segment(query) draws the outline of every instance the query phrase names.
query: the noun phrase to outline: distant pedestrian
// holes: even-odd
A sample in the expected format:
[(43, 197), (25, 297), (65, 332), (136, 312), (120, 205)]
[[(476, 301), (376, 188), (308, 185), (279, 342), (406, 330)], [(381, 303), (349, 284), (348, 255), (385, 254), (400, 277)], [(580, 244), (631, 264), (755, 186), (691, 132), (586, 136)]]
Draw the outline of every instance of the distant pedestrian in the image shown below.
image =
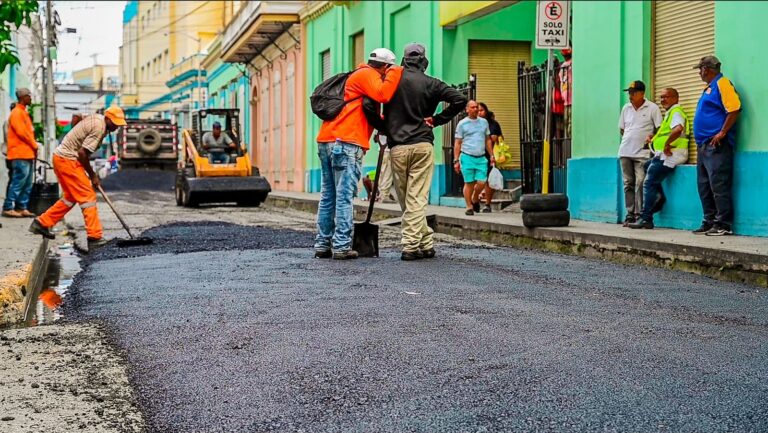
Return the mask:
[(389, 102), (401, 79), (402, 68), (395, 65), (395, 55), (389, 49), (377, 48), (370, 53), (367, 64), (359, 65), (357, 69), (349, 75), (345, 83), (344, 98), (347, 102), (342, 110), (334, 119), (323, 122), (317, 137), (321, 169), (322, 187), (317, 219), (318, 233), (315, 239), (314, 249), (316, 258), (353, 259), (358, 257), (358, 252), (352, 249), (353, 209), (353, 201), (361, 177), (362, 159), (365, 151), (369, 149), (369, 143), (373, 129), (363, 109), (363, 98), (367, 96), (376, 102), (383, 103)]
[(672, 174), (676, 166), (685, 163), (688, 159), (688, 145), (690, 133), (690, 123), (684, 109), (678, 104), (679, 94), (675, 88), (667, 88), (662, 90), (660, 97), (660, 101), (666, 112), (665, 116), (657, 133), (647, 139), (654, 153), (654, 157), (646, 163), (646, 173), (643, 193), (644, 197), (642, 212), (639, 219), (628, 227), (635, 229), (654, 229), (653, 213), (660, 211), (666, 201), (661, 184), (663, 180)]
[[(470, 100), (467, 105), (467, 116), (458, 123), (455, 134), (454, 155), (460, 155), (454, 162), (454, 169), (463, 176), (464, 180), (463, 192), (466, 205), (465, 215), (473, 215), (481, 210), (479, 196), (484, 189), (488, 174), (488, 164), (490, 159), (491, 165), (495, 163), (491, 141), (489, 125), (488, 121), (479, 116), (479, 106), (476, 101)], [(486, 158), (486, 154), (490, 155), (490, 158)]]
[(626, 216), (624, 222), (625, 227), (634, 222), (639, 218), (643, 202), (642, 198), (643, 184), (645, 173), (644, 165), (650, 157), (650, 149), (646, 140), (648, 136), (656, 133), (662, 121), (662, 116), (659, 107), (654, 103), (645, 99), (645, 84), (638, 80), (632, 82), (624, 91), (628, 92), (630, 102), (623, 106), (619, 120), (619, 127), (621, 138), (621, 143), (618, 154), (622, 171)]
[[(501, 127), (498, 121), (496, 121), (494, 112), (490, 111), (487, 105), (483, 102), (479, 102), (479, 111), (478, 113), (479, 117), (486, 119), (489, 125), (490, 136), (493, 149), (499, 144), (499, 142), (504, 140)], [(491, 213), (491, 207), (494, 191), (486, 181), (484, 192), (485, 206), (482, 210), (483, 213)], [(485, 154), (489, 161), (488, 168), (489, 172), (493, 165), (490, 162), (490, 155)]]
[[(12, 177), (12, 161), (7, 158), (8, 145), (8, 139), (9, 119), (5, 119), (3, 126), (3, 134), (2, 153), (4, 158), (7, 171), (7, 183), (6, 188), (5, 197), (7, 197), (10, 189)], [(10, 104), (10, 108), (9, 112), (13, 112), (12, 111), (17, 103), (14, 102)]]
[(42, 215), (34, 220), (30, 226), (28, 231), (52, 239), (56, 237), (51, 230), (76, 204), (80, 205), (85, 223), (89, 251), (106, 243), (98, 214), (96, 190), (100, 184), (99, 178), (93, 170), (89, 159), (91, 155), (100, 145), (106, 134), (126, 125), (124, 111), (118, 107), (114, 106), (107, 109), (104, 115), (94, 114), (87, 116), (69, 132), (54, 151), (53, 164), (55, 173), (63, 193), (62, 197)]
[(6, 196), (3, 206), (2, 215), (6, 217), (34, 217), (35, 215), (27, 209), (33, 182), (33, 163), (36, 158), (39, 145), (35, 140), (34, 131), (31, 118), (27, 110), (32, 101), (30, 89), (20, 88), (16, 91), (17, 103), (11, 113), (9, 119), (7, 160), (11, 161), (12, 172), (11, 185)]
[[(450, 122), (464, 107), (466, 99), (460, 92), (443, 82), (426, 74), (429, 62), (426, 56), (426, 49), (422, 44), (412, 43), (405, 46), (402, 63), (404, 68), (401, 82), (391, 101), (384, 106), (385, 130), (391, 150), (390, 155), (399, 204), (403, 212), (401, 228), (402, 234), (402, 248), (401, 259), (407, 261), (435, 257), (433, 231), (427, 223), (426, 212), (434, 168), (434, 137), (433, 128)], [(439, 113), (435, 113), (442, 101), (450, 105)]]
[(721, 74), (721, 63), (716, 56), (706, 56), (693, 68), (699, 70), (700, 77), (707, 85), (698, 102), (694, 118), (693, 132), (697, 147), (697, 174), (698, 190), (703, 210), (703, 221), (700, 227), (692, 232), (696, 234), (704, 234), (711, 236), (732, 235), (733, 214), (732, 191), (734, 154), (736, 143), (736, 132), (734, 126), (741, 112), (740, 98), (732, 82)]
[(560, 67), (556, 79), (559, 85), (563, 101), (564, 107), (565, 136), (571, 138), (572, 107), (572, 86), (573, 82), (572, 67), (572, 49), (570, 48), (560, 50), (564, 60)]

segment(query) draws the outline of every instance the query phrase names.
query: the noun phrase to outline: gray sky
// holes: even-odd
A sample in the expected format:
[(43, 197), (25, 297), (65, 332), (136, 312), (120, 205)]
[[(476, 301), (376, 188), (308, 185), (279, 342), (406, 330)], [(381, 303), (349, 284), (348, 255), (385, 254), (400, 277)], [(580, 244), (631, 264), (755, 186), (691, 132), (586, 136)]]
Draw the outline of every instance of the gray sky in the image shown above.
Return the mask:
[(59, 29), (70, 27), (78, 29), (76, 34), (69, 34), (63, 33), (59, 35), (59, 43), (57, 72), (69, 72), (94, 65), (91, 55), (98, 54), (97, 62), (101, 64), (118, 64), (119, 48), (122, 42), (122, 12), (126, 1), (56, 1), (53, 8), (58, 11), (62, 23)]

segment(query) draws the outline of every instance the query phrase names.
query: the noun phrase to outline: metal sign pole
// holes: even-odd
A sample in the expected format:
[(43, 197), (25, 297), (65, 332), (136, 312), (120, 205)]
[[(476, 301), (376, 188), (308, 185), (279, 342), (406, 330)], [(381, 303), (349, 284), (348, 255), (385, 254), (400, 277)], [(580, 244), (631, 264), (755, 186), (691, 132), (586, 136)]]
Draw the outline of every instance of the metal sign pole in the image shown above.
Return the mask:
[(543, 155), (542, 178), (542, 194), (549, 194), (550, 162), (550, 157), (551, 148), (550, 144), (551, 134), (551, 116), (552, 94), (552, 77), (553, 51), (550, 47), (548, 50), (548, 56), (546, 66), (546, 82), (545, 80), (546, 91), (545, 116), (543, 140)]

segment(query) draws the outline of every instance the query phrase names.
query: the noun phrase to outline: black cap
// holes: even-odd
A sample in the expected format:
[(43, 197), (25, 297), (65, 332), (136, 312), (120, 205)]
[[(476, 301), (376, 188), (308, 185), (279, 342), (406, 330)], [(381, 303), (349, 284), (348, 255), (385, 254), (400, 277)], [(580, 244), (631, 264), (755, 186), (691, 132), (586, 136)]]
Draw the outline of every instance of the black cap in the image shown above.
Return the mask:
[(628, 88), (622, 90), (625, 91), (645, 91), (646, 89), (645, 85), (642, 81), (638, 80), (631, 82), (628, 87)]

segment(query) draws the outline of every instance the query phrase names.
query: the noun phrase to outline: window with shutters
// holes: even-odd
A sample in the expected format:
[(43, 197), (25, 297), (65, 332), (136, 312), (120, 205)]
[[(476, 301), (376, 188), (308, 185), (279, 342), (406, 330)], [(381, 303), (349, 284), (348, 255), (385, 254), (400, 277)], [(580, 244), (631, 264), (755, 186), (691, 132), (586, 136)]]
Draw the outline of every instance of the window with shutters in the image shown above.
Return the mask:
[(354, 69), (358, 64), (365, 63), (366, 59), (364, 49), (364, 32), (362, 31), (357, 33), (351, 37), (350, 69)]
[[(704, 56), (714, 54), (714, 1), (669, 2), (665, 1), (653, 2), (653, 100), (659, 103), (661, 90), (670, 87), (675, 88), (679, 94), (679, 103), (687, 114), (689, 122), (693, 122), (696, 105), (705, 85), (701, 80), (697, 71), (691, 68)], [(696, 163), (696, 144), (690, 136), (689, 149), (689, 164)]]
[(259, 100), (261, 106), (260, 129), (261, 160), (260, 164), (262, 169), (266, 174), (269, 170), (270, 165), (269, 156), (269, 149), (270, 111), (269, 107), (270, 103), (269, 98), (270, 83), (266, 76), (261, 81), (261, 90)]
[(287, 182), (294, 182), (294, 174), (296, 154), (295, 131), (295, 67), (294, 62), (288, 62), (286, 70), (286, 78), (285, 82), (286, 90), (286, 118), (285, 122), (287, 155)]
[(282, 112), (282, 84), (280, 70), (273, 72), (273, 87), (272, 91), (273, 103), (272, 114), (273, 112), (272, 131), (273, 162), (274, 176), (274, 181), (281, 181), (282, 149)]
[(330, 50), (326, 50), (321, 53), (321, 82), (331, 77), (331, 55)]

